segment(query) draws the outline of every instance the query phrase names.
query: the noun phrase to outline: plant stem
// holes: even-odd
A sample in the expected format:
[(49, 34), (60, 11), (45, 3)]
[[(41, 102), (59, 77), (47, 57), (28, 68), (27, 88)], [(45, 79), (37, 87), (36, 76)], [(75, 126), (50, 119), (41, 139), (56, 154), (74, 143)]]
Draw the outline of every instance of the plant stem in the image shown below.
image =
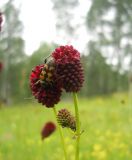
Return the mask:
[[(58, 123), (57, 121), (57, 125), (58, 127), (61, 140), (64, 153), (65, 159), (66, 160), (68, 160), (67, 155), (65, 144), (64, 137), (62, 131), (62, 129)], [(58, 118), (57, 117), (57, 112), (55, 107), (53, 107), (54, 115), (55, 113), (55, 118)], [(56, 120), (57, 120), (58, 119), (56, 119)]]
[(76, 149), (75, 156), (75, 160), (79, 160), (79, 149), (80, 135), (80, 123), (79, 116), (78, 103), (77, 93), (73, 93), (74, 104), (75, 110), (76, 124), (76, 132), (77, 136), (76, 143)]

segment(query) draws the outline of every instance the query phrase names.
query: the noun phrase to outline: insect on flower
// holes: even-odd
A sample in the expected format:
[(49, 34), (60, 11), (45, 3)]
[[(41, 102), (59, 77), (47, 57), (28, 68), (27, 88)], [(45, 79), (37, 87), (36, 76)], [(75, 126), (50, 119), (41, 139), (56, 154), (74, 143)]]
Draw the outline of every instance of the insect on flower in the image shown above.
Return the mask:
[(46, 57), (44, 60), (44, 64), (42, 68), (41, 69), (41, 70), (38, 81), (35, 83), (36, 85), (40, 83), (41, 84), (45, 87), (52, 85), (53, 81), (54, 73), (55, 69), (55, 65), (52, 59), (49, 59), (50, 56)]

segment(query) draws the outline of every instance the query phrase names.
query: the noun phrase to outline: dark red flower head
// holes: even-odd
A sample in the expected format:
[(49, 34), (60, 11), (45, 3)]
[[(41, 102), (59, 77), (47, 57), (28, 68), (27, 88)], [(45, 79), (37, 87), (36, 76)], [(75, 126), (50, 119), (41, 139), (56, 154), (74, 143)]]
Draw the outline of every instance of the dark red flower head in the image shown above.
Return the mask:
[(1, 27), (3, 20), (2, 13), (0, 11), (0, 30), (1, 32)]
[(61, 46), (55, 49), (55, 50), (52, 54), (52, 56), (57, 64), (62, 64), (71, 63), (77, 60), (80, 60), (80, 54), (77, 50), (72, 47), (74, 46), (69, 45), (71, 46), (65, 45), (67, 46)]
[(61, 46), (56, 49), (55, 50), (52, 54), (52, 56), (57, 66), (56, 73), (61, 81), (63, 85), (63, 87), (66, 91), (67, 92), (78, 92), (81, 88), (83, 84), (84, 80), (84, 75), (82, 65), (80, 61), (80, 54), (77, 50), (72, 47), (74, 46), (69, 46), (65, 45), (67, 46)]
[(44, 125), (41, 132), (41, 136), (42, 140), (45, 138), (49, 137), (56, 129), (56, 125), (52, 122), (48, 122), (45, 124)]
[(0, 63), (0, 73), (2, 71), (3, 67), (3, 65), (1, 61)]
[(54, 73), (54, 65), (43, 64), (43, 65), (36, 66), (32, 71), (30, 77), (30, 85), (32, 92), (32, 93), (38, 101), (40, 103), (41, 103), (47, 107), (52, 107), (60, 101), (61, 91), (61, 86), (60, 88), (59, 83), (57, 83), (55, 74)]

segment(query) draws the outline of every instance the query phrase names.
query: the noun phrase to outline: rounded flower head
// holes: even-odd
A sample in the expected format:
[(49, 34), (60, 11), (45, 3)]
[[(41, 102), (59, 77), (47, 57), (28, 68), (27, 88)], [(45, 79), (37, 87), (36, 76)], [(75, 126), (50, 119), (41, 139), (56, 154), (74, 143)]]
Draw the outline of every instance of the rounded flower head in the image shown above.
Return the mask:
[(52, 107), (60, 101), (61, 91), (61, 86), (60, 88), (59, 83), (56, 83), (56, 78), (54, 74), (54, 65), (43, 64), (43, 65), (36, 66), (32, 71), (30, 77), (30, 85), (32, 92), (32, 93), (38, 101), (40, 103), (41, 103), (47, 107)]
[(55, 49), (55, 50), (52, 54), (52, 56), (57, 64), (62, 64), (71, 63), (75, 61), (76, 60), (80, 60), (80, 54), (77, 50), (72, 47), (74, 46), (69, 45), (71, 46), (65, 45), (67, 46), (61, 46)]
[(3, 67), (3, 65), (1, 61), (0, 63), (0, 73), (2, 71)]
[(84, 80), (84, 75), (82, 65), (80, 61), (80, 53), (75, 49), (71, 46), (67, 46), (61, 46), (56, 49), (55, 50), (52, 54), (52, 56), (57, 66), (56, 73), (60, 80), (62, 81), (63, 87), (66, 91), (67, 92), (78, 92), (81, 88), (83, 84)]
[(52, 122), (48, 122), (45, 124), (44, 125), (41, 132), (41, 136), (42, 140), (45, 138), (49, 137), (56, 129), (56, 125)]
[(76, 131), (76, 123), (75, 119), (67, 109), (63, 109), (59, 110), (59, 111), (57, 115), (57, 120), (60, 125), (64, 128), (64, 127), (69, 128), (74, 131)]

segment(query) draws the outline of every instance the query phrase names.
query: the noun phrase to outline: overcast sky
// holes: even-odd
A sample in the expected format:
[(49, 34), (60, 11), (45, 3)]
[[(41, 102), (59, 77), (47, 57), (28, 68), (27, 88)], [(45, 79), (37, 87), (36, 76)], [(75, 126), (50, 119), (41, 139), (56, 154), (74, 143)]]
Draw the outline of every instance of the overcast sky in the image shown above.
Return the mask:
[[(19, 6), (21, 10), (20, 17), (22, 21), (24, 26), (23, 37), (25, 41), (25, 50), (27, 54), (31, 54), (32, 52), (38, 48), (41, 42), (57, 42), (64, 45), (66, 44), (65, 40), (59, 39), (58, 38), (56, 33), (55, 20), (55, 16), (52, 7), (53, 7), (51, 1), (49, 0), (15, 0), (15, 4), (17, 7)], [(88, 36), (86, 31), (83, 27), (78, 31), (77, 35), (78, 39), (77, 41), (72, 41), (71, 39), (72, 44), (78, 49), (82, 51), (83, 50), (85, 45), (88, 40)], [(80, 0), (80, 6), (77, 10), (75, 14), (76, 16), (76, 21), (80, 21), (80, 17), (84, 16), (86, 13), (90, 5), (90, 1), (88, 0)], [(7, 1), (8, 0), (0, 0), (0, 5), (1, 5)]]

